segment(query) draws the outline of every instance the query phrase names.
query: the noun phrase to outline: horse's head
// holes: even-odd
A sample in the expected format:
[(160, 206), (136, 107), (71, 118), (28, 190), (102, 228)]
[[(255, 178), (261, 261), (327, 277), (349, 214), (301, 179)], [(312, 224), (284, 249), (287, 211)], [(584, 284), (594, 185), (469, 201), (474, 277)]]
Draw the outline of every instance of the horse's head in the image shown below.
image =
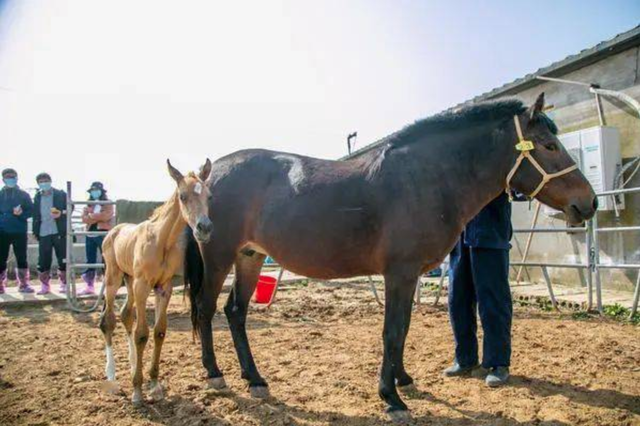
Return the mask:
[(507, 178), (507, 187), (534, 198), (551, 207), (563, 211), (569, 223), (575, 225), (580, 224), (589, 219), (595, 214), (598, 205), (597, 198), (590, 184), (557, 138), (557, 126), (542, 112), (544, 105), (544, 93), (541, 93), (534, 104), (524, 112), (514, 117), (513, 123), (516, 137), (514, 144), (519, 155)]
[(169, 160), (167, 160), (168, 169), (169, 173), (176, 183), (181, 213), (183, 218), (188, 224), (192, 228), (194, 237), (200, 242), (207, 242), (210, 238), (213, 228), (212, 222), (209, 217), (209, 206), (210, 192), (204, 181), (207, 179), (211, 171), (211, 163), (208, 158), (205, 163), (201, 168), (198, 174), (191, 172), (185, 176), (178, 170), (172, 166)]

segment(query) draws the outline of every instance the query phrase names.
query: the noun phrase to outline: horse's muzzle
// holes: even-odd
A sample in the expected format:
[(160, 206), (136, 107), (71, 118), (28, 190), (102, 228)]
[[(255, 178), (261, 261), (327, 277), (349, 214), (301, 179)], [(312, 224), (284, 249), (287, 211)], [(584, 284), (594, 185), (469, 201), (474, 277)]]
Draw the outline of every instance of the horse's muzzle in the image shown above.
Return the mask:
[(204, 216), (197, 220), (196, 225), (193, 230), (193, 234), (195, 238), (198, 242), (204, 243), (208, 242), (211, 236), (213, 229), (213, 225), (211, 221), (208, 217)]
[(570, 224), (581, 224), (590, 219), (594, 216), (597, 211), (598, 207), (598, 198), (594, 195), (590, 201), (581, 203), (577, 202), (572, 204), (566, 209), (565, 208), (565, 213)]

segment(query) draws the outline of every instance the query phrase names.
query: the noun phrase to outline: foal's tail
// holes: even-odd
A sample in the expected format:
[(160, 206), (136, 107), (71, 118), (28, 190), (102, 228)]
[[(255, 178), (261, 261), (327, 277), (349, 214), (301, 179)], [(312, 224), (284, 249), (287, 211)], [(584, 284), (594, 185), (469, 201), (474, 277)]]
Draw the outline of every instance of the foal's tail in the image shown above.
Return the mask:
[(191, 228), (187, 226), (186, 231), (186, 248), (184, 264), (184, 276), (185, 294), (189, 296), (191, 308), (191, 319), (194, 337), (199, 335), (199, 319), (198, 300), (201, 296), (204, 273), (204, 265), (198, 245), (195, 239)]

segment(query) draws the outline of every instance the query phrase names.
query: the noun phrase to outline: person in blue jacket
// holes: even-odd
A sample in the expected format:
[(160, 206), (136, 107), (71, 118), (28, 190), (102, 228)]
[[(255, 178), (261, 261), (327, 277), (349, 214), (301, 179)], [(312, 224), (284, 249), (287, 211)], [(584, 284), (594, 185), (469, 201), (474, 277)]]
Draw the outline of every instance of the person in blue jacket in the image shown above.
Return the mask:
[(460, 239), (450, 255), (450, 269), (448, 295), (449, 313), (455, 341), (455, 360), (453, 365), (444, 371), (444, 375), (448, 377), (470, 375), (479, 365), (477, 331), (477, 311), (480, 317), (484, 333), (482, 367), (487, 370), (486, 385), (493, 387), (502, 385), (508, 380), (511, 352), (512, 301), (508, 277), (510, 240), (512, 235), (511, 216), (511, 206), (507, 194), (503, 193), (490, 203), (466, 226)]
[(2, 178), (4, 185), (0, 192), (0, 293), (4, 293), (7, 279), (7, 262), (10, 248), (12, 247), (17, 263), (17, 276), (19, 284), (19, 291), (23, 293), (30, 293), (34, 292), (29, 282), (29, 270), (27, 260), (27, 219), (32, 216), (33, 204), (29, 194), (19, 188), (17, 184), (18, 178), (17, 171), (9, 168), (2, 171)]

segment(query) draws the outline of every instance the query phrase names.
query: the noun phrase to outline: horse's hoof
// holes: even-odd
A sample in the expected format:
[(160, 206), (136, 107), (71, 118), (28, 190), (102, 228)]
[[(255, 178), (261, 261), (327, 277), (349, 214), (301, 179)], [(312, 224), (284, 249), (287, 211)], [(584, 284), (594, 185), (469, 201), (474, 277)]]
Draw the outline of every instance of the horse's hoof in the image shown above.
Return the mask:
[(412, 421), (412, 417), (409, 410), (395, 410), (393, 411), (388, 411), (387, 414), (389, 418), (393, 423), (400, 424), (406, 424)]
[(270, 395), (269, 388), (266, 386), (252, 386), (248, 389), (250, 389), (250, 394), (252, 398), (261, 399), (265, 399), (269, 397)]
[(410, 384), (403, 386), (397, 386), (397, 389), (402, 393), (406, 395), (410, 395), (417, 394), (418, 390), (414, 383), (410, 383)]
[(132, 398), (132, 405), (133, 403), (134, 407), (138, 407), (142, 406), (143, 402), (142, 390), (134, 390), (134, 392)]
[(164, 389), (162, 385), (158, 383), (151, 389), (150, 393), (150, 397), (155, 401), (160, 401), (164, 399)]
[(207, 387), (211, 389), (218, 390), (223, 390), (227, 388), (227, 386), (224, 377), (214, 377), (216, 378), (211, 378), (207, 379)]

